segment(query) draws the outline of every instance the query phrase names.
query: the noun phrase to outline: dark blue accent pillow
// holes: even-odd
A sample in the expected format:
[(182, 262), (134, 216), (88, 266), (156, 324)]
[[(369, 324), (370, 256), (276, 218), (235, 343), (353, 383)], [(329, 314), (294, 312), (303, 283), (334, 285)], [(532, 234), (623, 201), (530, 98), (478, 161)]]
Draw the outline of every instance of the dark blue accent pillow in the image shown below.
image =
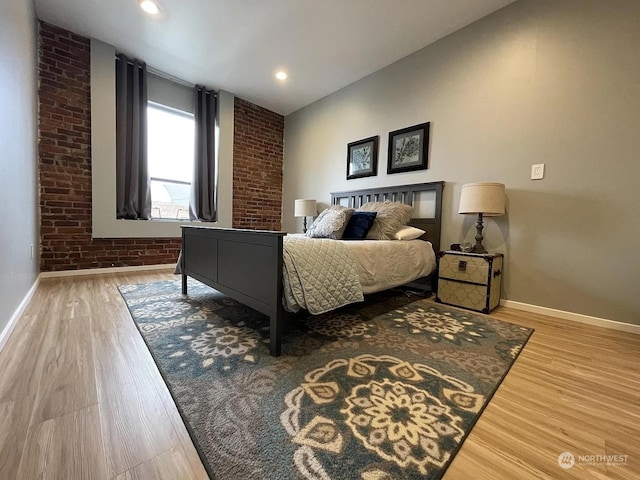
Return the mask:
[(374, 222), (378, 212), (361, 212), (357, 211), (352, 214), (342, 237), (343, 240), (355, 240), (366, 239), (367, 234)]

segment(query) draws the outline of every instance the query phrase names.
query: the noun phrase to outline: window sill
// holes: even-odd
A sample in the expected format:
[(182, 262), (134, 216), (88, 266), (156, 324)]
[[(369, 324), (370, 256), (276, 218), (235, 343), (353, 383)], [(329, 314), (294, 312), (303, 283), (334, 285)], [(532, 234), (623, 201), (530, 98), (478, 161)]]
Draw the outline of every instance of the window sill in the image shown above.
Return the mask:
[(229, 227), (229, 225), (224, 225), (220, 222), (196, 222), (166, 219), (138, 220), (112, 219), (111, 221), (103, 222), (98, 226), (94, 221), (92, 237), (95, 238), (181, 238), (181, 225), (213, 227)]
[(153, 218), (149, 220), (150, 222), (159, 223), (163, 222), (170, 223), (194, 223), (196, 222), (192, 222), (188, 219), (181, 219), (161, 218)]

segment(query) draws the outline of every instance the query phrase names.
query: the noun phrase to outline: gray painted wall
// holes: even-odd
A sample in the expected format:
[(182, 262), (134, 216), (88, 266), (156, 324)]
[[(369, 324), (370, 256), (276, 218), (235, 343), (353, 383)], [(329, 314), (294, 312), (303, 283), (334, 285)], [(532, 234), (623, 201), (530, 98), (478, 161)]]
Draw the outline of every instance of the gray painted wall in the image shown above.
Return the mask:
[[(295, 198), (313, 198), (328, 204), (329, 192), (366, 187), (445, 180), (442, 245), (473, 239), (475, 218), (457, 214), (461, 184), (476, 181), (495, 181), (507, 184), (507, 216), (489, 218), (485, 223), (485, 247), (506, 254), (503, 299), (631, 323), (640, 324), (640, 224), (635, 209), (640, 203), (640, 55), (640, 3), (636, 0), (521, 0), (285, 118), (285, 152), (283, 210), (284, 229), (301, 232), (301, 224), (292, 216)], [(428, 171), (386, 175), (387, 132), (426, 121), (431, 121), (430, 166)], [(346, 181), (346, 143), (374, 135), (381, 135), (378, 176)], [(531, 164), (546, 163), (545, 180), (530, 181)]]
[[(36, 34), (37, 30), (34, 7), (31, 0), (3, 0), (0, 5), (0, 203), (2, 210), (0, 217), (0, 333), (4, 330), (9, 320), (36, 280), (38, 260), (38, 235), (37, 218), (38, 212), (36, 147), (37, 143), (36, 64)], [(35, 252), (34, 258), (30, 259), (30, 247), (33, 243)]]

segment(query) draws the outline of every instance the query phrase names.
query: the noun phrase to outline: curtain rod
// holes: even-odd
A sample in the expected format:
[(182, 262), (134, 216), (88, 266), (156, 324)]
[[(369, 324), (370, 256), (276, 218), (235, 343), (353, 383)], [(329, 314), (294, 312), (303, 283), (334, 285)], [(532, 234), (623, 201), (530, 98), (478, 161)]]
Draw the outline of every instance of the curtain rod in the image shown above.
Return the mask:
[(178, 84), (191, 88), (195, 87), (196, 85), (179, 78), (150, 66), (147, 64), (147, 72), (165, 79)]
[[(147, 72), (170, 81), (187, 87), (192, 88), (196, 86), (196, 84), (191, 83), (160, 70), (150, 66), (146, 63), (146, 68)], [(133, 61), (125, 56), (128, 65), (133, 65)], [(118, 55), (116, 55), (116, 60), (119, 60)]]
[(207, 87), (202, 85), (198, 85), (191, 83), (167, 73), (149, 66), (147, 64), (147, 72), (167, 80), (177, 84), (191, 88), (195, 88), (196, 86), (203, 87), (208, 91), (214, 92), (215, 96), (218, 98), (219, 90), (214, 89), (210, 89)]
[[(146, 68), (147, 72), (170, 81), (186, 87), (193, 88), (200, 85), (194, 84), (180, 78), (174, 76), (163, 71), (150, 66), (147, 63)], [(132, 61), (128, 59), (127, 62), (129, 65), (133, 65)], [(212, 91), (218, 94), (218, 90), (212, 88), (211, 92)], [(118, 59), (117, 55), (115, 59)]]

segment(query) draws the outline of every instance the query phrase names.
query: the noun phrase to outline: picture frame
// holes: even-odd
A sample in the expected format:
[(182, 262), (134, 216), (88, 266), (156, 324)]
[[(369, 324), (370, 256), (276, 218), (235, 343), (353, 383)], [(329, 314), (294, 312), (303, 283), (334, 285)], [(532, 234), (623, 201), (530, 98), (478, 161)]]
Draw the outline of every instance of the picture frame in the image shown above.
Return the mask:
[(378, 146), (379, 140), (379, 135), (349, 143), (347, 146), (347, 180), (372, 176), (377, 175)]
[(390, 174), (428, 169), (428, 154), (430, 122), (426, 122), (398, 130), (389, 132), (388, 147), (388, 156), (387, 173)]

